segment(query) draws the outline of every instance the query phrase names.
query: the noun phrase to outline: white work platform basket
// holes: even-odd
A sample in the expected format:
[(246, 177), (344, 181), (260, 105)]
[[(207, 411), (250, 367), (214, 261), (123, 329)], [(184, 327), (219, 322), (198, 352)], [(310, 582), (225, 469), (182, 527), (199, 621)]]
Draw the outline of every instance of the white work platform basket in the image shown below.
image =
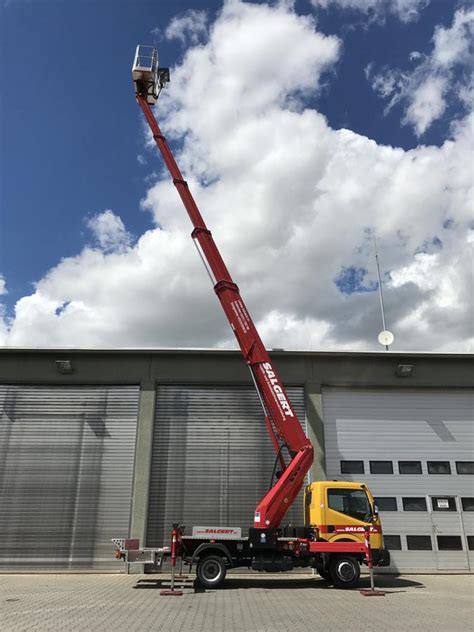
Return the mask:
[(150, 46), (138, 45), (136, 51), (132, 68), (132, 77), (135, 88), (135, 94), (145, 96), (149, 104), (155, 104), (158, 98), (160, 91), (169, 80), (169, 70), (164, 68), (159, 68), (158, 54), (156, 48)]

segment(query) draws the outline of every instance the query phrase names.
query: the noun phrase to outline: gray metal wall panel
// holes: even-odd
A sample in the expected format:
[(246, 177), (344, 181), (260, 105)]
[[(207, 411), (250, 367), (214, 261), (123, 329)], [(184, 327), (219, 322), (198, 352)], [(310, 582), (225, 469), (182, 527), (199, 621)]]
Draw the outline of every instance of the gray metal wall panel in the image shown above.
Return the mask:
[(86, 568), (118, 570), (112, 558), (110, 539), (128, 533), (129, 527), (139, 386), (0, 386), (0, 538), (2, 545), (0, 552), (0, 568), (19, 569), (63, 569)]
[[(194, 525), (252, 526), (255, 507), (268, 489), (275, 456), (272, 444), (266, 431), (260, 404), (254, 389), (250, 387), (160, 385), (157, 392), (156, 412), (150, 492), (147, 545), (167, 544), (172, 523), (179, 522), (190, 527)], [(288, 394), (301, 421), (305, 425), (304, 392), (303, 387), (289, 387)], [(284, 522), (303, 525), (303, 502), (300, 494)]]
[[(432, 570), (449, 568), (463, 570), (468, 568), (468, 551), (438, 551), (436, 543), (436, 535), (462, 535), (464, 550), (463, 522), (465, 535), (474, 535), (468, 513), (460, 512), (460, 497), (473, 495), (473, 476), (456, 474), (455, 461), (472, 461), (474, 457), (474, 392), (467, 390), (415, 390), (349, 389), (327, 388), (322, 391), (328, 479), (357, 480), (367, 483), (375, 496), (396, 496), (399, 512), (381, 512), (384, 534), (402, 536), (402, 551), (392, 551), (393, 567), (399, 570), (423, 569)], [(431, 510), (430, 496), (455, 495), (459, 512), (441, 515)], [(419, 551), (407, 550), (406, 535), (431, 535), (433, 551)], [(403, 512), (402, 497), (422, 496), (427, 499), (428, 512)], [(423, 474), (419, 475), (399, 475), (397, 462), (402, 460), (421, 461)], [(370, 474), (369, 460), (387, 460), (393, 462), (394, 475)], [(364, 460), (365, 474), (341, 474), (340, 460)], [(452, 475), (432, 475), (427, 473), (427, 461), (450, 461)]]

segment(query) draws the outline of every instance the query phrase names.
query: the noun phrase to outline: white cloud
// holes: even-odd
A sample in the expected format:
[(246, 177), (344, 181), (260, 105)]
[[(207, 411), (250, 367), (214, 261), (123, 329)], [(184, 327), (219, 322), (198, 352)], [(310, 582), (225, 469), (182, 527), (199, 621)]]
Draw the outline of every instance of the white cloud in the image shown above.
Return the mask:
[[(403, 123), (411, 125), (418, 137), (423, 134), (445, 113), (449, 99), (464, 105), (466, 109), (472, 109), (472, 52), (470, 48), (474, 31), (474, 10), (459, 9), (455, 12), (451, 28), (436, 27), (433, 38), (433, 47), (430, 55), (423, 55), (418, 51), (413, 51), (410, 55), (410, 60), (418, 65), (411, 71), (402, 71), (386, 67), (380, 72), (374, 72), (374, 65), (370, 64), (366, 69), (366, 75), (375, 91), (383, 98), (389, 100), (386, 111), (390, 111), (396, 104), (401, 103), (405, 108)], [(461, 68), (464, 72), (460, 74), (455, 72)]]
[(439, 257), (439, 254), (431, 254), (424, 252), (414, 255), (414, 261), (407, 266), (403, 266), (396, 270), (392, 271), (391, 276), (391, 281), (392, 287), (396, 288), (411, 283), (418, 285), (430, 290), (436, 287), (437, 283), (437, 278), (436, 269)]
[(452, 26), (449, 28), (437, 27), (433, 36), (434, 48), (432, 56), (434, 64), (439, 67), (450, 68), (456, 64), (461, 63), (472, 63), (472, 58), (470, 54), (470, 46), (474, 29), (474, 10), (459, 9), (454, 16)]
[(208, 20), (206, 11), (201, 10), (189, 10), (181, 15), (173, 18), (166, 29), (165, 34), (166, 39), (177, 39), (183, 43), (198, 44), (207, 34), (207, 24)]
[(417, 20), (422, 10), (428, 6), (431, 0), (310, 0), (313, 7), (326, 9), (331, 6), (337, 6), (343, 9), (350, 9), (372, 14), (377, 19), (381, 19), (388, 13), (395, 15), (403, 22), (408, 22)]
[(0, 346), (8, 346), (9, 333), (8, 320), (6, 316), (5, 310), (5, 306), (0, 303)]
[[(320, 34), (311, 18), (295, 15), (285, 3), (273, 7), (233, 2), (227, 3), (210, 31), (209, 42), (188, 49), (181, 64), (172, 70), (173, 82), (155, 110), (166, 136), (180, 139), (177, 159), (268, 347), (311, 349), (378, 349), (376, 337), (381, 327), (377, 292), (360, 291), (345, 296), (335, 284), (342, 271), (354, 269), (368, 288), (376, 278), (370, 229), (376, 231), (382, 268), (388, 323), (396, 338), (395, 349), (464, 351), (472, 335), (470, 273), (467, 244), (472, 213), (472, 117), (458, 123), (451, 138), (440, 147), (421, 146), (410, 151), (384, 146), (347, 129), (333, 130), (317, 110), (305, 108), (303, 95), (317, 96), (322, 73), (332, 68), (341, 52), (338, 39)], [(34, 293), (19, 300), (6, 342), (11, 345), (122, 346), (225, 346), (232, 343), (230, 331), (190, 240), (190, 224), (170, 179), (161, 175), (142, 201), (162, 229), (149, 230), (133, 246), (120, 219), (109, 210), (91, 219), (98, 245), (61, 262), (37, 282)]]
[[(461, 243), (447, 253), (441, 252), (434, 254), (419, 253), (415, 257), (414, 261), (392, 273), (392, 287), (399, 288), (413, 286), (424, 289), (426, 293), (425, 297), (414, 310), (408, 311), (398, 324), (398, 333), (414, 345), (418, 337), (423, 337), (427, 342), (431, 340), (432, 347), (442, 350), (449, 350), (449, 338), (461, 335), (465, 338), (458, 345), (458, 351), (473, 351), (473, 330), (472, 319), (474, 312), (472, 285), (472, 252)], [(443, 328), (449, 329), (449, 336), (443, 334)]]
[(129, 246), (131, 238), (124, 225), (120, 217), (116, 215), (109, 209), (95, 215), (87, 221), (87, 225), (92, 232), (100, 247), (104, 252), (123, 251)]
[(162, 41), (163, 37), (162, 30), (158, 27), (154, 27), (150, 32), (154, 39), (154, 42), (158, 43), (158, 42)]
[[(8, 320), (6, 316), (6, 312), (5, 305), (0, 302), (0, 346), (4, 346), (6, 343), (8, 335)], [(8, 291), (6, 286), (6, 282), (2, 274), (0, 274), (0, 296), (8, 295)]]
[(434, 121), (440, 118), (446, 109), (445, 93), (448, 87), (446, 78), (437, 76), (428, 76), (413, 92), (412, 98), (405, 115), (405, 121), (413, 126), (418, 136), (424, 133)]

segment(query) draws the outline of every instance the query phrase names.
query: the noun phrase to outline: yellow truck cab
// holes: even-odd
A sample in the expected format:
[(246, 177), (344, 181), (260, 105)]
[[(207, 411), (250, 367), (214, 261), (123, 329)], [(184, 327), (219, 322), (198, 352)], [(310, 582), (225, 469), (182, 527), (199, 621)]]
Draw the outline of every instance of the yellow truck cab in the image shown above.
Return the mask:
[(306, 486), (304, 502), (305, 512), (305, 525), (310, 526), (317, 530), (318, 538), (329, 542), (344, 541), (363, 542), (365, 533), (365, 528), (369, 525), (370, 533), (370, 543), (372, 550), (374, 565), (385, 566), (389, 564), (389, 552), (384, 549), (381, 521), (372, 495), (368, 487), (364, 483), (341, 481), (318, 481)]

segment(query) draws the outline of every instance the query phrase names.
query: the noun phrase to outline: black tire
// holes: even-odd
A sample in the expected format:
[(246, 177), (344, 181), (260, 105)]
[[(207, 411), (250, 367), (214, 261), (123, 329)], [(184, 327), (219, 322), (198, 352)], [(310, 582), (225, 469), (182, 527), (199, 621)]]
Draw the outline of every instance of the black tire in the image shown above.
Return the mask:
[(222, 584), (225, 578), (227, 569), (226, 564), (223, 558), (217, 555), (209, 555), (200, 559), (197, 565), (196, 573), (200, 584), (206, 588), (212, 589), (216, 588)]
[(352, 588), (357, 585), (360, 575), (360, 565), (356, 558), (350, 555), (341, 554), (332, 556), (329, 568), (331, 579), (335, 587), (339, 588), (348, 589)]
[(332, 580), (330, 573), (328, 570), (318, 570), (318, 575), (319, 573), (320, 577), (329, 582), (333, 581)]

